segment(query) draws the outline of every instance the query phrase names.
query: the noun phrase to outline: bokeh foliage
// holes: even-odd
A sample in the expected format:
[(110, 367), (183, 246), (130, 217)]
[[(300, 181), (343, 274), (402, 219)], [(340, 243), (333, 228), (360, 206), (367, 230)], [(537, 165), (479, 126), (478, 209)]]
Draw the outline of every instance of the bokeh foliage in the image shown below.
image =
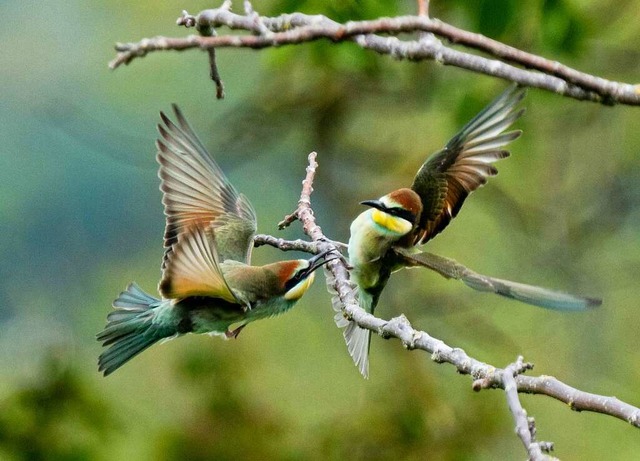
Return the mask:
[[(219, 63), (228, 97), (216, 102), (203, 52), (157, 54), (111, 73), (106, 68), (115, 41), (135, 41), (145, 36), (187, 34), (172, 24), (182, 8), (193, 13), (218, 4), (140, 1), (42, 2), (38, 5), (9, 0), (0, 5), (2, 16), (13, 20), (0, 28), (5, 63), (0, 70), (4, 87), (1, 116), (0, 200), (0, 323), (0, 457), (18, 460), (158, 459), (521, 459), (523, 455), (501, 392), (471, 393), (469, 380), (415, 352), (407, 353), (396, 343), (373, 338), (371, 381), (361, 380), (346, 353), (340, 332), (334, 327), (328, 296), (319, 282), (291, 314), (250, 326), (235, 342), (194, 336), (154, 347), (106, 380), (97, 375), (95, 360), (101, 349), (92, 337), (102, 326), (112, 299), (132, 279), (151, 292), (158, 280), (163, 222), (153, 148), (158, 111), (178, 102), (237, 187), (249, 196), (258, 212), (260, 232), (276, 233), (275, 224), (295, 206), (308, 152), (318, 150), (320, 163), (313, 200), (319, 222), (331, 238), (347, 240), (349, 223), (361, 209), (357, 203), (409, 183), (422, 161), (504, 87), (506, 83), (429, 62), (397, 62), (347, 44), (315, 43), (264, 51), (220, 50)], [(428, 245), (434, 252), (453, 257), (483, 273), (604, 297), (603, 308), (583, 315), (562, 315), (484, 296), (423, 271), (406, 271), (394, 277), (380, 304), (380, 316), (389, 317), (404, 312), (417, 326), (489, 363), (504, 365), (521, 353), (538, 364), (535, 373), (552, 374), (584, 390), (614, 395), (637, 405), (640, 354), (635, 347), (638, 332), (640, 189), (638, 108), (603, 107), (530, 90), (521, 127), (525, 132), (488, 186), (472, 196), (446, 232)], [(431, 1), (431, 15), (604, 77), (634, 82), (639, 72), (637, 15), (639, 0)], [(637, 430), (608, 417), (572, 413), (559, 403), (539, 397), (524, 397), (524, 405), (537, 419), (541, 438), (555, 441), (560, 459), (630, 459), (640, 448)], [(274, 0), (255, 5), (262, 15), (289, 12), (322, 13), (340, 21), (413, 13), (414, 1), (364, 1)], [(270, 248), (253, 253), (259, 264), (283, 256)], [(277, 236), (301, 237), (297, 225)]]

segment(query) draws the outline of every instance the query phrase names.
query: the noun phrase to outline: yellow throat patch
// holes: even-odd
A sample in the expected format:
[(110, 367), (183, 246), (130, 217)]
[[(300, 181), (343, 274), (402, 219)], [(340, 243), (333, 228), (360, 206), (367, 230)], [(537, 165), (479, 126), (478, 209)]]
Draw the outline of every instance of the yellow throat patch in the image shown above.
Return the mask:
[(404, 235), (411, 231), (412, 227), (413, 227), (411, 223), (404, 219), (396, 217), (377, 209), (372, 209), (372, 219), (375, 223), (391, 232), (401, 235)]
[(312, 284), (314, 280), (315, 276), (315, 272), (309, 275), (306, 279), (300, 282), (284, 294), (284, 298), (289, 301), (296, 300), (300, 299)]

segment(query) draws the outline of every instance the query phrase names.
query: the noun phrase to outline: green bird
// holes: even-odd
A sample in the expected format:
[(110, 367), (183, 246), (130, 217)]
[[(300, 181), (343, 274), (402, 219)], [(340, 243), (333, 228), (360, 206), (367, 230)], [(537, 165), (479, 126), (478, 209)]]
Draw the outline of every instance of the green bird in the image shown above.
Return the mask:
[(192, 333), (205, 333), (235, 338), (249, 322), (287, 312), (302, 297), (314, 280), (314, 271), (330, 260), (340, 256), (325, 252), (308, 259), (297, 259), (256, 266), (250, 264), (253, 240), (257, 227), (255, 211), (247, 198), (237, 192), (190, 127), (180, 110), (174, 105), (177, 125), (161, 112), (162, 123), (157, 126), (161, 136), (156, 143), (166, 224), (164, 239), (165, 252), (162, 267), (162, 277), (158, 287), (161, 298), (152, 297), (132, 282), (113, 303), (114, 310), (107, 317), (107, 325), (96, 338), (109, 348), (98, 357), (99, 370), (107, 376), (135, 356), (160, 340)]
[[(601, 300), (562, 293), (534, 286), (517, 283), (481, 275), (452, 260), (417, 250), (416, 246), (426, 243), (442, 231), (457, 214), (469, 194), (486, 183), (487, 178), (498, 174), (493, 162), (507, 157), (510, 153), (502, 148), (520, 136), (521, 130), (504, 132), (524, 113), (524, 109), (516, 110), (517, 105), (525, 95), (525, 90), (513, 85), (487, 106), (469, 122), (440, 150), (431, 155), (420, 168), (411, 187), (398, 189), (376, 200), (368, 200), (360, 203), (370, 206), (351, 223), (348, 253), (352, 281), (355, 283), (360, 306), (370, 313), (374, 312), (380, 296), (392, 273), (404, 267), (427, 267), (448, 278), (460, 280), (473, 289), (494, 293), (537, 306), (564, 311), (578, 311), (602, 304)], [(343, 332), (349, 353), (363, 376), (368, 377), (369, 368), (368, 359), (370, 343), (370, 332), (345, 319), (338, 311), (335, 318), (338, 326), (344, 328)]]

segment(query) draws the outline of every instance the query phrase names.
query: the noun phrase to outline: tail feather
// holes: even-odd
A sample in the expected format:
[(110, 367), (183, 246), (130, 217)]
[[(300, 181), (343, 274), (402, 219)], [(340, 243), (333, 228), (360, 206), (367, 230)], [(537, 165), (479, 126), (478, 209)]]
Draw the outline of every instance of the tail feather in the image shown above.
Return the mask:
[[(146, 293), (135, 283), (131, 283), (124, 292), (121, 293), (118, 298), (114, 301), (113, 306), (120, 309), (146, 311), (151, 304), (158, 303), (158, 299)], [(109, 315), (112, 315), (118, 312), (117, 310)]]
[(175, 333), (172, 328), (162, 327), (153, 323), (156, 313), (156, 309), (162, 305), (162, 301), (147, 294), (133, 282), (113, 303), (114, 311), (107, 316), (107, 324), (103, 331), (96, 336), (98, 341), (102, 342), (104, 346), (110, 346), (108, 350), (102, 353), (98, 360), (98, 369), (106, 376), (110, 374), (132, 358), (158, 341)]
[(466, 285), (477, 290), (491, 292), (532, 305), (549, 309), (564, 311), (583, 311), (601, 305), (602, 300), (594, 298), (579, 296), (535, 286), (494, 278), (490, 278), (485, 276), (479, 277), (475, 274), (466, 275), (461, 279)]
[(106, 377), (133, 357), (149, 347), (160, 339), (153, 336), (146, 337), (142, 335), (128, 337), (110, 348), (99, 357), (99, 371), (102, 371)]
[[(334, 320), (337, 326), (344, 329), (343, 334), (347, 347), (349, 353), (358, 369), (364, 378), (368, 378), (369, 374), (369, 354), (371, 335), (370, 331), (359, 327), (356, 323), (345, 318), (342, 311), (342, 304), (335, 289), (335, 279), (332, 274), (325, 266), (324, 270), (326, 279), (327, 288), (331, 295), (332, 306), (335, 312)], [(350, 288), (356, 295), (362, 307), (369, 312), (373, 312), (371, 306), (365, 305), (368, 302), (372, 304), (373, 300), (368, 301), (368, 296), (363, 297), (359, 292), (358, 287), (352, 282)]]
[(371, 338), (371, 331), (360, 327), (355, 322), (350, 321), (343, 332), (348, 351), (358, 369), (364, 378), (368, 380), (369, 374), (369, 354)]
[(594, 308), (603, 304), (601, 299), (570, 294), (541, 287), (491, 277), (477, 273), (457, 262), (451, 259), (425, 252), (412, 253), (396, 247), (395, 252), (407, 266), (412, 267), (420, 266), (428, 268), (437, 272), (446, 278), (460, 280), (470, 288), (480, 291), (493, 293), (531, 305), (561, 311), (582, 311)]

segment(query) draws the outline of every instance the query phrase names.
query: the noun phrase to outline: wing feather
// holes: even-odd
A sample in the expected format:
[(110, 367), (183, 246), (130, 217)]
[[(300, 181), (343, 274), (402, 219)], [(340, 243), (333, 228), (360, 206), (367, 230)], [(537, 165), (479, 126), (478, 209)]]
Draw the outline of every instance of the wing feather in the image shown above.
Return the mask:
[(519, 130), (503, 133), (507, 129), (524, 113), (524, 109), (515, 110), (515, 106), (525, 97), (525, 90), (515, 85), (510, 87), (479, 113), (452, 138), (443, 149), (431, 155), (422, 166), (414, 179), (412, 188), (421, 198), (423, 205), (421, 218), (414, 235), (414, 244), (423, 244), (442, 231), (457, 214), (469, 194), (486, 183), (488, 178), (497, 174), (497, 170), (492, 164), (498, 160), (508, 157), (510, 153), (502, 148), (521, 135)]
[(188, 230), (180, 234), (177, 242), (174, 246), (172, 252), (168, 255), (162, 279), (159, 284), (159, 292), (166, 298), (176, 299), (194, 296), (204, 296), (223, 299), (231, 303), (241, 304), (227, 283), (221, 270), (215, 245), (215, 236), (213, 228), (200, 225), (194, 225)]
[(177, 123), (173, 122), (167, 115), (161, 112), (162, 123), (157, 126), (160, 136), (157, 142), (157, 160), (160, 165), (159, 174), (166, 218), (166, 225), (164, 239), (165, 253), (163, 264), (164, 268), (181, 235), (193, 226), (212, 227), (216, 232), (218, 257), (223, 261), (229, 259), (249, 263), (254, 236), (257, 226), (255, 212), (248, 199), (236, 190), (210, 155), (191, 127), (178, 107), (172, 105)]

